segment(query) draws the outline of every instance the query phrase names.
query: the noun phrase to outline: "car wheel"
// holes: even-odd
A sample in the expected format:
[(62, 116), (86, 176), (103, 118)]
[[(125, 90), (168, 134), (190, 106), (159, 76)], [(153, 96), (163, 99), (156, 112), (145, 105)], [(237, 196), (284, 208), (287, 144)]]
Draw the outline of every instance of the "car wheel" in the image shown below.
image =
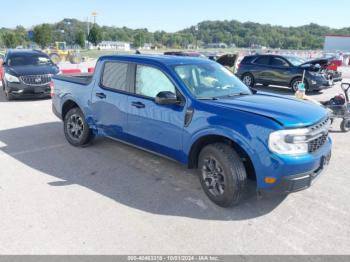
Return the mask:
[(248, 73), (246, 75), (245, 73), (242, 77), (242, 81), (246, 86), (250, 87), (254, 87), (255, 83), (255, 80), (252, 74)]
[(60, 58), (59, 54), (53, 53), (49, 55), (50, 58), (54, 64), (59, 64), (57, 63), (61, 62), (61, 56)]
[(200, 153), (198, 161), (198, 168), (200, 180), (203, 189), (207, 196), (216, 204), (222, 207), (230, 207), (238, 204), (242, 198), (247, 187), (247, 174), (243, 162), (235, 151), (228, 145), (221, 143), (215, 143), (204, 147)]
[[(291, 88), (293, 92), (297, 92), (298, 91), (298, 87), (301, 82), (302, 84), (302, 78), (300, 77), (296, 78), (291, 82)], [(308, 89), (308, 84), (306, 80), (304, 80), (305, 88), (306, 91), (308, 91), (309, 87)]]
[(341, 128), (342, 132), (349, 132), (350, 130), (350, 119), (344, 119), (341, 124)]
[(85, 117), (81, 110), (78, 108), (74, 108), (70, 110), (69, 110), (64, 119), (64, 130), (65, 136), (67, 140), (71, 145), (79, 147), (85, 146), (89, 144), (93, 139), (94, 135), (92, 131), (89, 127), (85, 119)]

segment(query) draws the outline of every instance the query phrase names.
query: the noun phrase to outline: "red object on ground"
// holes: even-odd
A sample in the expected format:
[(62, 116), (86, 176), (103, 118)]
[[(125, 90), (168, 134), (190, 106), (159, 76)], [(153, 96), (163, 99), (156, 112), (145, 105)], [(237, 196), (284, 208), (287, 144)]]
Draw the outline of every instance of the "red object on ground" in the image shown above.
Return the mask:
[(94, 73), (95, 69), (96, 68), (91, 67), (89, 68), (88, 69), (88, 73)]
[(81, 70), (82, 69), (63, 69), (61, 70), (62, 74), (78, 74), (82, 73)]
[(332, 63), (336, 64), (338, 66), (342, 66), (343, 62), (342, 60), (336, 60), (332, 61)]
[(338, 69), (338, 68), (337, 64), (336, 64), (332, 62), (327, 68), (328, 70), (337, 71)]

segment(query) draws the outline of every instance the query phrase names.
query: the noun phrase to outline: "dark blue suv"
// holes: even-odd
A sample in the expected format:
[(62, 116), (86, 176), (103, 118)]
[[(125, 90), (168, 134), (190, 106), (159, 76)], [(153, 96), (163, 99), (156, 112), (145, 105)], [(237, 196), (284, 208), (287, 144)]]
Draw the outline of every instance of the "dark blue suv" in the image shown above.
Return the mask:
[(307, 91), (316, 91), (332, 87), (332, 81), (328, 78), (327, 74), (322, 73), (320, 65), (314, 64), (310, 61), (306, 61), (301, 58), (293, 56), (286, 56), (265, 54), (267, 55), (258, 55), (246, 56), (241, 62), (237, 71), (237, 75), (247, 86), (252, 87), (258, 83), (266, 86), (271, 85), (277, 85), (290, 87), (296, 93), (299, 83), (301, 83), (304, 71), (305, 71), (305, 79), (304, 81)]
[(9, 49), (4, 58), (2, 74), (2, 87), (8, 101), (17, 98), (32, 98), (34, 97), (39, 98), (50, 97), (50, 87), (51, 77), (59, 73), (59, 69), (51, 60), (48, 55), (38, 50)]

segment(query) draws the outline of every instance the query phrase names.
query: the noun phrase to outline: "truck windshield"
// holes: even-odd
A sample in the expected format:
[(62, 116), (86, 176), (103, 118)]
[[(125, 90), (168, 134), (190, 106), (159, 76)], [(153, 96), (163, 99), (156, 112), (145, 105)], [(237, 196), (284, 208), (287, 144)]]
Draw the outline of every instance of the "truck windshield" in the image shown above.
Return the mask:
[(252, 94), (251, 90), (245, 85), (228, 70), (224, 67), (216, 63), (204, 63), (206, 64), (185, 65), (181, 65), (175, 66), (175, 71), (184, 83), (189, 90), (199, 99), (211, 99), (227, 97), (231, 96), (244, 95), (248, 95)]
[(42, 55), (17, 55), (9, 57), (8, 61), (8, 65), (11, 66), (36, 66), (52, 64), (52, 63), (49, 57)]

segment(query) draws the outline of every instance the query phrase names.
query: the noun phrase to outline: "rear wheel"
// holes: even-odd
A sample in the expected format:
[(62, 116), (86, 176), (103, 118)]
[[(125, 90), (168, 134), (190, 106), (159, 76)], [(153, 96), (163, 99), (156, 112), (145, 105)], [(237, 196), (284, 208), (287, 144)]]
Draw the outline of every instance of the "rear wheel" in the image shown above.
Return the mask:
[(94, 137), (94, 135), (92, 131), (89, 127), (85, 119), (85, 117), (81, 110), (78, 108), (71, 108), (73, 109), (69, 110), (64, 119), (64, 130), (65, 136), (68, 142), (74, 146), (80, 147), (88, 145), (92, 140)]
[(246, 189), (247, 181), (247, 174), (243, 162), (233, 148), (223, 143), (214, 143), (203, 148), (199, 156), (198, 167), (199, 174), (202, 187), (207, 196), (216, 204), (223, 207), (230, 207), (238, 204), (242, 198)]
[(341, 130), (344, 132), (349, 132), (350, 130), (350, 119), (344, 119), (341, 124)]
[(255, 80), (253, 75), (249, 73), (245, 74), (242, 77), (242, 81), (246, 86), (250, 87), (254, 87), (255, 83)]

